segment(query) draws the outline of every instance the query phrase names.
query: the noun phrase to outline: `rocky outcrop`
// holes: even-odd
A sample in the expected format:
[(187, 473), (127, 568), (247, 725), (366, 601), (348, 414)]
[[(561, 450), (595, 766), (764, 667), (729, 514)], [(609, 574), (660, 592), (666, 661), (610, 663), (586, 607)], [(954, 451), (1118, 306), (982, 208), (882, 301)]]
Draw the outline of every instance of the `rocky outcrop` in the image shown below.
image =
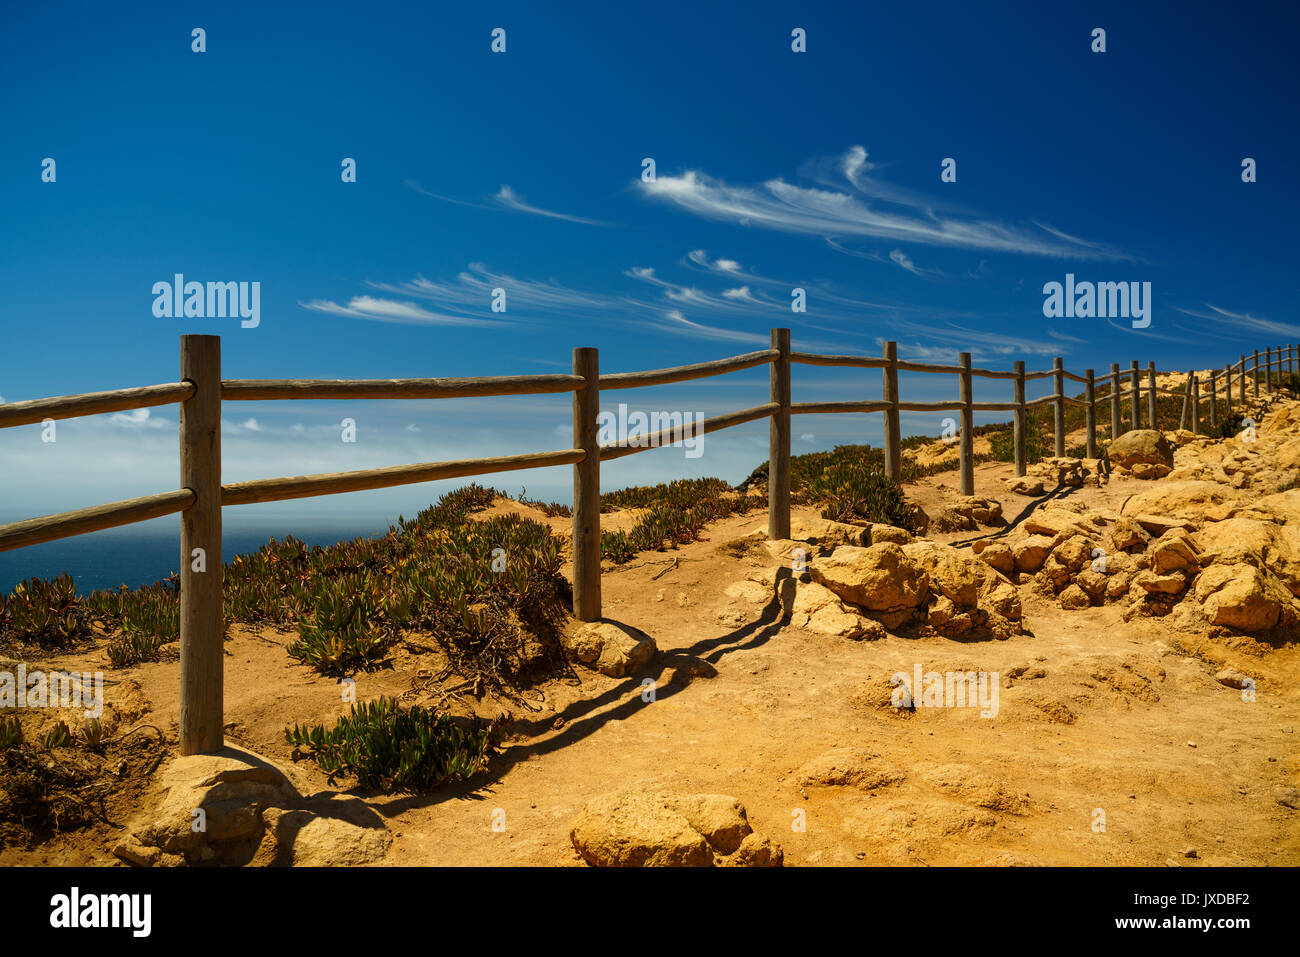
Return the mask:
[(1149, 429), (1139, 429), (1123, 433), (1112, 441), (1107, 450), (1111, 464), (1117, 468), (1131, 471), (1134, 477), (1145, 479), (1161, 478), (1169, 474), (1174, 467), (1174, 448), (1162, 432)]
[(561, 637), (562, 646), (576, 660), (610, 677), (624, 677), (645, 667), (657, 653), (657, 647), (653, 639), (637, 629), (611, 621), (599, 621), (576, 626)]
[(903, 780), (906, 776), (903, 771), (883, 762), (877, 754), (861, 748), (845, 747), (830, 750), (810, 760), (800, 767), (794, 776), (800, 786), (835, 786), (852, 787), (867, 791), (876, 790)]
[(360, 800), (333, 796), (303, 797), (280, 770), (259, 755), (228, 746), (217, 754), (176, 757), (161, 773), (162, 799), (156, 807), (145, 811), (111, 850), (122, 861), (139, 866), (166, 865), (245, 865), (355, 866), (383, 859), (393, 839), (381, 819)]
[(592, 798), (577, 816), (569, 835), (581, 859), (594, 866), (711, 866), (715, 864), (749, 866), (780, 866), (784, 857), (779, 847), (753, 833), (744, 806), (732, 796), (713, 794), (678, 794), (630, 788)]
[(986, 526), (999, 527), (1005, 523), (1002, 517), (1002, 505), (995, 500), (973, 497), (967, 497), (937, 512), (931, 519), (929, 531), (938, 533), (960, 531), (973, 531)]
[(867, 548), (841, 547), (811, 563), (809, 570), (813, 581), (827, 588), (843, 600), (857, 606), (881, 620), (886, 627), (895, 627), (912, 617), (915, 611), (928, 597), (929, 575), (907, 555), (903, 546), (891, 543), (881, 543)]

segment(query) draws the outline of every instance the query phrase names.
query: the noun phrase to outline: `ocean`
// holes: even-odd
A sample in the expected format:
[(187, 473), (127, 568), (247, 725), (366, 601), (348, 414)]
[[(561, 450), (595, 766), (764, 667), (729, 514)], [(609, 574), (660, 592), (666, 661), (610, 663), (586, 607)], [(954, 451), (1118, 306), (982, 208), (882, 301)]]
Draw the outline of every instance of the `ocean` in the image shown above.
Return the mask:
[[(53, 578), (63, 572), (71, 574), (80, 593), (126, 585), (133, 588), (158, 581), (179, 570), (180, 532), (179, 515), (0, 553), (0, 594), (9, 594), (18, 582), (32, 577)], [(281, 540), (290, 534), (311, 545), (328, 545), (358, 537), (383, 535), (397, 520), (396, 514), (390, 519), (383, 516), (297, 516), (280, 519), (261, 517), (254, 521), (231, 521), (228, 512), (223, 530), (223, 561), (228, 562), (236, 555), (252, 552), (273, 538)]]

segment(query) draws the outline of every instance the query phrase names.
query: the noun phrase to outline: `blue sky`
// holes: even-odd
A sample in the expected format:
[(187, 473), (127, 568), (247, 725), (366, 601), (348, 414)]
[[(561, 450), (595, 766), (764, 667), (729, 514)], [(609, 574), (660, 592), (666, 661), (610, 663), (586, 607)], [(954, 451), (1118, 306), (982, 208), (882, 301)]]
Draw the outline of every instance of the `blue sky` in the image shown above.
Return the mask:
[[(1296, 6), (1238, 12), (1197, 4), (836, 4), (656, 5), (480, 4), (470, 11), (324, 3), (287, 9), (263, 4), (7, 5), (0, 34), (4, 145), (0, 153), (1, 396), (7, 401), (175, 380), (179, 334), (220, 333), (226, 377), (403, 377), (565, 371), (573, 346), (599, 346), (604, 372), (696, 362), (760, 348), (771, 326), (790, 325), (796, 349), (879, 354), (881, 340), (898, 339), (903, 357), (951, 362), (965, 348), (984, 366), (1047, 368), (1056, 354), (1073, 370), (1154, 359), (1160, 369), (1221, 364), (1245, 348), (1300, 340), (1292, 237), (1300, 202), (1288, 162), (1296, 153)], [(568, 398), (560, 396), (400, 403), (229, 403), (224, 411), (226, 480), (568, 447)], [(0, 518), (23, 517), (175, 487), (175, 407), (60, 422), (57, 443), (42, 443), (37, 425), (0, 433)], [(711, 473), (736, 481), (766, 457), (765, 423), (708, 436), (700, 459), (666, 448), (607, 465), (606, 488)], [(1152, 322), (1043, 318), (1044, 282), (1079, 280), (1151, 282)], [(179, 272), (196, 281), (259, 281), (261, 320), (155, 318), (151, 287)], [(608, 406), (716, 414), (766, 401), (765, 369), (695, 383), (610, 394)], [(246, 510), (408, 514), (453, 482)], [(878, 396), (879, 372), (795, 367), (795, 401)], [(878, 415), (797, 418), (795, 453), (880, 438)], [(495, 484), (567, 500), (567, 468), (497, 477)], [(923, 401), (955, 393), (950, 378), (905, 376), (903, 396)], [(939, 434), (941, 416), (907, 416), (904, 431)], [(977, 381), (976, 400), (1002, 399), (1007, 383)], [(340, 442), (341, 418), (357, 420), (357, 443)], [(342, 158), (356, 158), (357, 183), (340, 182)], [(790, 312), (792, 288), (807, 290), (807, 313)], [(1258, 182), (1242, 183), (1242, 158), (1257, 160)], [(491, 312), (491, 289), (506, 289), (507, 312)], [(957, 182), (940, 182), (940, 162), (956, 159)], [(1091, 53), (1093, 28), (1106, 29), (1107, 52)], [(657, 181), (641, 182), (642, 158), (655, 158)], [(205, 29), (207, 52), (191, 52), (192, 28)], [(806, 30), (807, 53), (791, 51), (793, 28)], [(55, 183), (40, 181), (43, 158), (57, 161)], [(506, 52), (489, 49), (495, 27), (506, 29)]]

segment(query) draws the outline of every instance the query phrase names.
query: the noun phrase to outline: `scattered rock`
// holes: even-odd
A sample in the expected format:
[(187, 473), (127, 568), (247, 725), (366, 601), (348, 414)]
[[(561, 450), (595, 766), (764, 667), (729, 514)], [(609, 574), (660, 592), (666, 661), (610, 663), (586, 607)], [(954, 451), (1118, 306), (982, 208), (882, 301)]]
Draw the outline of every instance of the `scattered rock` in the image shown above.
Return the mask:
[(1124, 433), (1111, 441), (1107, 451), (1112, 464), (1121, 468), (1131, 469), (1136, 465), (1143, 464), (1155, 466), (1164, 466), (1167, 470), (1172, 469), (1174, 462), (1173, 448), (1162, 432), (1149, 429), (1139, 429)]
[(813, 580), (829, 589), (843, 600), (872, 612), (909, 613), (924, 602), (928, 594), (929, 575), (905, 553), (903, 547), (893, 543), (879, 543), (866, 548), (843, 546), (820, 558), (810, 568)]
[(903, 780), (905, 775), (902, 771), (881, 763), (878, 755), (860, 748), (846, 747), (828, 751), (804, 764), (796, 773), (796, 781), (802, 786), (850, 786), (865, 790), (874, 790)]
[(359, 800), (334, 796), (304, 798), (277, 767), (258, 755), (229, 746), (217, 754), (176, 757), (160, 774), (159, 782), (165, 792), (159, 806), (144, 812), (111, 851), (121, 860), (141, 867), (165, 864), (277, 864), (353, 866), (382, 859), (393, 839), (379, 817)]
[(649, 663), (657, 652), (657, 647), (653, 639), (634, 628), (610, 621), (598, 621), (582, 625), (572, 634), (562, 639), (564, 646), (580, 661), (611, 677), (624, 677), (639, 670)]
[(577, 816), (570, 835), (575, 848), (584, 861), (595, 866), (711, 866), (719, 856), (718, 863), (745, 866), (779, 866), (783, 858), (780, 848), (753, 833), (743, 805), (732, 796), (711, 794), (681, 795), (628, 788), (592, 798)]

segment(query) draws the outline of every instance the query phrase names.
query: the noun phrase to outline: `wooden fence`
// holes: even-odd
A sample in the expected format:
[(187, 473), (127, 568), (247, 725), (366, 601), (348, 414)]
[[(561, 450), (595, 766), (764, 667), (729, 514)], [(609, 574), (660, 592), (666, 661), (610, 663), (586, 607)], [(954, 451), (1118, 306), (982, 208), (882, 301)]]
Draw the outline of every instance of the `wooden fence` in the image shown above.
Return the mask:
[[(895, 341), (885, 343), (882, 357), (792, 352), (789, 329), (771, 329), (770, 348), (728, 358), (658, 370), (600, 375), (597, 349), (574, 348), (572, 374), (385, 380), (222, 380), (219, 336), (182, 335), (179, 382), (0, 405), (0, 428), (171, 404), (180, 404), (180, 489), (0, 526), (0, 552), (181, 512), (182, 518), (180, 577), (180, 745), (182, 754), (207, 753), (222, 748), (223, 696), (222, 507), (324, 495), (549, 466), (573, 466), (573, 611), (581, 621), (601, 618), (600, 462), (761, 419), (769, 419), (768, 533), (774, 540), (790, 537), (791, 415), (884, 412), (884, 462), (890, 477), (901, 479), (901, 411), (960, 413), (960, 487), (963, 495), (974, 493), (973, 412), (1013, 411), (1015, 471), (1026, 474), (1026, 423), (1029, 409), (1053, 405), (1056, 456), (1065, 456), (1065, 404), (1086, 407), (1086, 456), (1096, 457), (1097, 376), (1089, 369), (1082, 376), (1066, 371), (1059, 356), (1050, 370), (1027, 372), (1021, 360), (1008, 372), (972, 367), (970, 353), (961, 353), (956, 366), (899, 360)], [(571, 449), (221, 484), (220, 422), (222, 401), (309, 399), (407, 399), (573, 393)], [(765, 404), (665, 430), (631, 444), (599, 446), (597, 422), (601, 392), (704, 378), (763, 365), (769, 366), (769, 398)], [(792, 403), (790, 364), (882, 369), (882, 399)], [(1297, 345), (1255, 351), (1249, 372), (1245, 356), (1223, 368), (1223, 400), (1232, 403), (1234, 370), (1242, 404), (1251, 380), (1255, 396), (1275, 388), (1275, 374), (1296, 371)], [(1134, 360), (1126, 375), (1113, 363), (1108, 377), (1112, 437), (1125, 432), (1121, 402), (1129, 399), (1131, 429), (1142, 428), (1142, 371)], [(959, 387), (956, 401), (901, 402), (898, 372), (956, 374)], [(1192, 430), (1200, 431), (1200, 382), (1190, 371), (1184, 390), (1156, 388), (1157, 371), (1151, 362), (1146, 370), (1150, 422), (1156, 422), (1156, 393), (1182, 395), (1184, 425), (1190, 408)], [(974, 402), (972, 377), (1012, 380), (1012, 402)], [(1025, 400), (1026, 381), (1051, 377), (1055, 391), (1039, 399)], [(1216, 369), (1208, 385), (1210, 425), (1217, 425), (1220, 386)], [(1065, 379), (1085, 385), (1083, 400), (1065, 394)]]

